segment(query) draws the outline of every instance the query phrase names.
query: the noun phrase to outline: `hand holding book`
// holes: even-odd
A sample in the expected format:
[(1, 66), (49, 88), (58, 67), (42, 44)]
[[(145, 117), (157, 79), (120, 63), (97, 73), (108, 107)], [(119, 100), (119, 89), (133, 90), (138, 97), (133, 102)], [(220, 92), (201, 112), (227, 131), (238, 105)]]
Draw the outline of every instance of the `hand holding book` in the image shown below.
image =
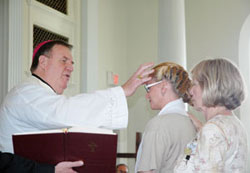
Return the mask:
[(84, 165), (83, 161), (78, 161), (72, 162), (65, 161), (58, 163), (55, 167), (55, 173), (78, 173), (71, 168), (75, 167), (83, 166), (83, 163)]
[(104, 169), (106, 173), (114, 172), (116, 163), (117, 141), (117, 135), (110, 130), (97, 128), (91, 128), (73, 127), (73, 128), (50, 130), (18, 134), (14, 134), (13, 137), (14, 152), (20, 155), (25, 157), (39, 162), (53, 164), (57, 164), (63, 161), (76, 161), (83, 160), (85, 165), (74, 169), (80, 172), (87, 172), (96, 173)]

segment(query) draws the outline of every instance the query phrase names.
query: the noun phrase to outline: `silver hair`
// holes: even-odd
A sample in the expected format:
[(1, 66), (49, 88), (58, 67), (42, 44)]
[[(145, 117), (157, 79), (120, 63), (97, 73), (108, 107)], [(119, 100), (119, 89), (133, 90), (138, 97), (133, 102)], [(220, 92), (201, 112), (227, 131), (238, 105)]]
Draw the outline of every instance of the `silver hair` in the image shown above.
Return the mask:
[(245, 91), (244, 82), (242, 77), (236, 65), (226, 59), (220, 58), (222, 59), (212, 59), (204, 60), (199, 63), (193, 68), (192, 73), (192, 78), (198, 81), (203, 91), (202, 98), (203, 104), (208, 107), (221, 106), (225, 106), (228, 110), (233, 110), (240, 106), (245, 97)]

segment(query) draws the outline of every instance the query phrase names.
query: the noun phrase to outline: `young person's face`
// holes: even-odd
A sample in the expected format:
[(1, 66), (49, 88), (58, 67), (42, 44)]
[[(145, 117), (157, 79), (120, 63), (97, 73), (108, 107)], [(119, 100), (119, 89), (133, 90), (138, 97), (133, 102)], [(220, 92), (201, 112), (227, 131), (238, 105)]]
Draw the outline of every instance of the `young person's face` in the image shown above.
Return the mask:
[(45, 73), (45, 79), (58, 94), (62, 94), (64, 90), (65, 89), (66, 89), (73, 70), (73, 57), (72, 57), (70, 49), (62, 45), (55, 45), (50, 52), (50, 53), (47, 59), (46, 57), (47, 64), (46, 62)]
[(146, 94), (146, 98), (147, 98), (150, 104), (152, 110), (160, 110), (162, 108), (162, 104), (160, 102), (161, 94), (162, 82), (157, 82), (153, 80), (152, 80), (148, 82), (147, 82), (146, 86), (149, 86)]

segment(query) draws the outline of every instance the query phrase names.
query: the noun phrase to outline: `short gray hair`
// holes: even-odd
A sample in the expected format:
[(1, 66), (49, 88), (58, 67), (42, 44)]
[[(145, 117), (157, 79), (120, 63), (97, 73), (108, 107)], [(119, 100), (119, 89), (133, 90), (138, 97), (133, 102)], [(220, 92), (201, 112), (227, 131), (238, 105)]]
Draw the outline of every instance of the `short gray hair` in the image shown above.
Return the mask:
[(209, 107), (220, 106), (224, 106), (231, 111), (240, 106), (245, 97), (245, 91), (244, 82), (242, 77), (236, 65), (226, 59), (220, 58), (222, 59), (212, 59), (204, 60), (199, 63), (193, 68), (192, 73), (191, 71), (193, 80), (197, 80), (203, 91), (202, 97), (203, 105)]

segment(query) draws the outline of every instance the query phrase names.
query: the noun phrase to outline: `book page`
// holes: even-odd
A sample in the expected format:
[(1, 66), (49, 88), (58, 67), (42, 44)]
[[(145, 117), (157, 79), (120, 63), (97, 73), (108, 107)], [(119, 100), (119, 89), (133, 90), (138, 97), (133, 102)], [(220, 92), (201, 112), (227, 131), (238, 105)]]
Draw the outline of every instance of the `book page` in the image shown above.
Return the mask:
[(113, 132), (113, 131), (109, 129), (100, 128), (90, 127), (72, 127), (68, 129), (68, 132), (79, 132), (90, 133), (105, 134), (116, 134), (114, 133)]
[(59, 133), (75, 132), (84, 133), (88, 133), (105, 134), (115, 134), (112, 130), (108, 129), (101, 128), (89, 127), (72, 127), (68, 128), (63, 128), (59, 129), (45, 130), (29, 132), (18, 133), (12, 134), (15, 135), (27, 135), (31, 134), (29, 135), (36, 134), (42, 134)]
[(28, 135), (31, 134), (29, 135), (34, 134), (41, 134), (56, 133), (62, 133), (65, 131), (63, 130), (68, 128), (64, 128), (64, 129), (60, 129), (46, 130), (37, 131), (29, 132), (15, 133), (12, 135)]

